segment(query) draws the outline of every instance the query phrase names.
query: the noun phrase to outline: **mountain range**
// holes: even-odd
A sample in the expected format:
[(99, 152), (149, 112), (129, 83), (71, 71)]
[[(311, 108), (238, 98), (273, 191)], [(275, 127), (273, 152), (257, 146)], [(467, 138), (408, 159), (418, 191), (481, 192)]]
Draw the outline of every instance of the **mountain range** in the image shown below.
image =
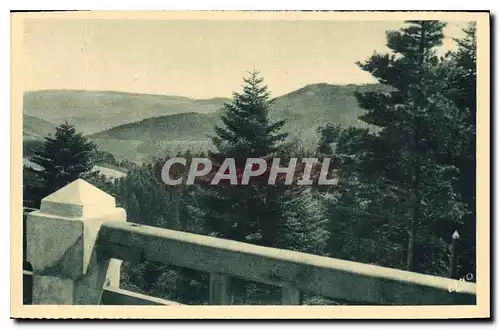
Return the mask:
[(66, 120), (74, 124), (77, 130), (85, 134), (95, 133), (121, 125), (141, 120), (145, 118), (163, 116), (187, 112), (204, 113), (212, 113), (217, 111), (227, 99), (217, 98), (200, 100), (177, 96), (162, 95), (140, 94), (110, 91), (55, 90), (43, 90), (26, 92), (23, 101), (23, 110), (25, 115), (29, 115), (57, 125)]
[[(66, 120), (75, 125), (77, 130), (84, 133), (96, 142), (101, 150), (111, 152), (118, 160), (127, 159), (133, 161), (149, 161), (153, 158), (184, 151), (188, 149), (194, 151), (205, 150), (211, 147), (209, 136), (213, 134), (213, 126), (219, 122), (219, 111), (223, 104), (230, 100), (225, 98), (216, 98), (205, 100), (199, 100), (176, 96), (151, 95), (101, 91), (80, 91), (53, 90), (28, 92), (24, 96), (24, 117), (23, 134), (25, 139), (37, 139), (53, 130), (56, 125)], [(354, 97), (355, 92), (389, 91), (388, 87), (378, 84), (356, 85), (333, 85), (322, 83), (305, 86), (290, 93), (275, 98), (270, 114), (272, 120), (286, 119), (284, 130), (289, 133), (291, 139), (300, 140), (305, 147), (314, 147), (318, 139), (317, 128), (329, 122), (349, 126), (368, 127), (357, 118), (362, 111)]]

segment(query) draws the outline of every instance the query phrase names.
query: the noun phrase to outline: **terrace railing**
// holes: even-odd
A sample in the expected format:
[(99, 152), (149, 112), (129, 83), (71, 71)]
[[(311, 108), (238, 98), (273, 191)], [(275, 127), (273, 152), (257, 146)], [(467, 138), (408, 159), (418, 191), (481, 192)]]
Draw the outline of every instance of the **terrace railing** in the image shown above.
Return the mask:
[(33, 304), (180, 305), (174, 302), (120, 289), (119, 284), (121, 260), (132, 262), (150, 261), (192, 269), (209, 273), (209, 304), (228, 305), (234, 303), (233, 278), (237, 278), (281, 287), (281, 304), (286, 305), (301, 305), (303, 293), (320, 295), (349, 304), (382, 305), (411, 305), (476, 304), (476, 284), (445, 278), (291, 251), (259, 246), (228, 240), (126, 222), (126, 214), (124, 209), (116, 207), (114, 198), (83, 180), (79, 179), (43, 199), (39, 210), (28, 212), (26, 221), (27, 259), (33, 271), (24, 271), (25, 288), (33, 290), (25, 292)]

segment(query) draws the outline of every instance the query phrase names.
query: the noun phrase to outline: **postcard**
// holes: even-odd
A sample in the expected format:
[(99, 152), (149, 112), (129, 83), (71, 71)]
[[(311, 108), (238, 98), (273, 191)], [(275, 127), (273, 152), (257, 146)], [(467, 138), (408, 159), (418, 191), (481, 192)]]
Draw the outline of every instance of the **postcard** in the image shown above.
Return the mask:
[(421, 319), (490, 318), (490, 12), (351, 12), (153, 11), (131, 12), (65, 11), (61, 12), (11, 12), (12, 107), (11, 112), (11, 318), (196, 319)]

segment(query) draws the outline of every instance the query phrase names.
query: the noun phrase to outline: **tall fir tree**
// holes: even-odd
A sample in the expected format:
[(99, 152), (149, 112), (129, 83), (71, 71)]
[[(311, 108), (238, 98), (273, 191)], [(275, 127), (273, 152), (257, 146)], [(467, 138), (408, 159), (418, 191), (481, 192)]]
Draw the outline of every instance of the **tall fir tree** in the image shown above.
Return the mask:
[[(278, 185), (254, 184), (233, 186), (226, 184), (202, 187), (202, 192), (196, 210), (206, 223), (207, 233), (225, 238), (263, 245), (318, 253), (322, 253), (326, 240), (319, 207), (305, 207), (306, 199), (312, 202), (311, 197), (305, 190), (283, 185), (278, 181)], [(242, 159), (253, 158), (269, 158), (276, 155), (282, 158), (281, 166), (287, 165), (286, 160), (290, 155), (285, 145), (287, 134), (280, 132), (286, 121), (271, 122), (269, 115), (272, 104), (269, 92), (258, 72), (254, 71), (244, 80), (243, 93), (233, 93), (233, 100), (223, 107), (221, 117), (222, 125), (216, 127), (213, 142), (217, 148), (217, 157)], [(308, 225), (303, 224), (308, 220)], [(296, 238), (300, 235), (300, 240)]]
[[(279, 178), (275, 185), (269, 185), (265, 182), (256, 182), (245, 185), (220, 184), (216, 185), (200, 185), (197, 195), (195, 206), (191, 208), (206, 226), (205, 234), (254, 244), (319, 254), (324, 254), (328, 234), (326, 230), (321, 205), (313, 191), (307, 188), (285, 185)], [(235, 158), (237, 164), (248, 158), (261, 158), (269, 162), (269, 158), (280, 157), (282, 166), (287, 166), (290, 155), (290, 146), (285, 141), (287, 134), (280, 131), (286, 122), (281, 121), (271, 122), (269, 113), (273, 102), (269, 92), (258, 72), (254, 71), (244, 81), (243, 91), (239, 93), (234, 92), (232, 101), (223, 107), (221, 115), (222, 124), (216, 128), (213, 142), (218, 152), (211, 157), (217, 161), (226, 158)], [(234, 285), (236, 303), (271, 303), (280, 294), (278, 289), (235, 280)]]
[(93, 166), (93, 158), (96, 148), (95, 144), (91, 142), (84, 136), (80, 133), (77, 133), (73, 125), (66, 122), (56, 127), (54, 136), (45, 137), (45, 142), (34, 154), (32, 161), (42, 167), (43, 169), (37, 173), (39, 177), (38, 195), (36, 197), (35, 203), (38, 207), (41, 199), (47, 195), (61, 188), (76, 179), (82, 177), (90, 172)]
[(212, 140), (219, 153), (223, 154), (227, 157), (240, 158), (263, 157), (278, 151), (282, 147), (287, 134), (280, 132), (285, 123), (284, 119), (274, 122), (270, 122), (269, 113), (272, 103), (267, 85), (263, 85), (263, 79), (255, 69), (244, 81), (243, 92), (241, 93), (234, 92), (232, 101), (224, 105), (222, 112), (221, 118), (223, 125), (215, 128), (216, 135)]
[[(442, 44), (444, 23), (436, 21), (409, 21), (407, 27), (387, 33), (387, 45), (393, 51), (389, 54), (375, 54), (359, 66), (374, 76), (379, 82), (393, 87), (391, 92), (356, 93), (359, 104), (366, 112), (359, 117), (363, 121), (378, 128), (351, 146), (355, 176), (350, 179), (365, 187), (366, 194), (361, 201), (365, 209), (383, 218), (383, 224), (397, 232), (404, 228), (408, 235), (404, 242), (406, 253), (406, 270), (418, 270), (433, 267), (434, 274), (444, 272), (447, 254), (442, 237), (453, 232), (453, 228), (461, 221), (464, 212), (454, 187), (458, 171), (454, 165), (439, 163), (439, 152), (444, 146), (444, 133), (451, 124), (448, 115), (456, 109), (444, 96), (436, 73), (439, 63), (435, 49)], [(418, 252), (416, 248), (428, 248), (423, 252)], [(433, 255), (429, 260), (425, 255)]]

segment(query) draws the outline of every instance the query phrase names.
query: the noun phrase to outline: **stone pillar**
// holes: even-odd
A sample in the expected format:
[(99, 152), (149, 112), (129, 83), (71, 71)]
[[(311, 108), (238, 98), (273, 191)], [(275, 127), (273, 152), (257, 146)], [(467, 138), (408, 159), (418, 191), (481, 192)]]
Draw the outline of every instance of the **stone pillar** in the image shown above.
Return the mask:
[(124, 209), (116, 207), (115, 198), (80, 178), (41, 200), (41, 209), (28, 214), (26, 226), (27, 246), (27, 257), (33, 268), (33, 304), (77, 304), (94, 305), (99, 304), (104, 284), (117, 286), (119, 281), (119, 269), (121, 261), (115, 260), (111, 262), (96, 251), (95, 246), (101, 224), (105, 221), (126, 221), (126, 214)]

